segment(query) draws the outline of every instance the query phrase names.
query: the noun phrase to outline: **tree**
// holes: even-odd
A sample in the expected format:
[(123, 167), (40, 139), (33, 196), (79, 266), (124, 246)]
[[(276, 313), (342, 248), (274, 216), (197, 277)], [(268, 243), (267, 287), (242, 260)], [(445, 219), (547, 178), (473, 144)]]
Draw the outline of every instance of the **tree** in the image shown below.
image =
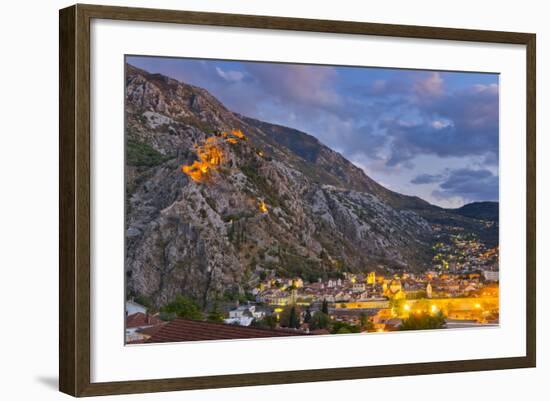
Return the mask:
[(330, 325), (330, 317), (326, 314), (322, 312), (316, 312), (312, 317), (308, 327), (312, 330), (324, 329), (328, 329)]
[(304, 319), (304, 323), (308, 323), (310, 322), (312, 317), (311, 312), (309, 307), (308, 307), (305, 314)]
[(272, 329), (276, 328), (277, 324), (277, 319), (272, 315), (268, 315), (261, 319), (254, 319), (251, 325), (254, 327), (264, 328), (268, 328)]
[(144, 306), (149, 310), (147, 311), (151, 311), (153, 307), (153, 303), (150, 298), (144, 295), (136, 295), (134, 299), (135, 302)]
[(332, 324), (332, 333), (335, 334), (357, 333), (359, 333), (361, 329), (357, 326), (344, 322), (337, 321)]
[(374, 329), (374, 325), (366, 313), (362, 312), (360, 315), (360, 328), (364, 331), (370, 331)]
[(300, 326), (300, 319), (297, 315), (295, 306), (292, 306), (289, 317), (289, 322), (288, 326), (291, 328), (299, 328)]
[(219, 304), (215, 303), (212, 310), (211, 310), (207, 316), (207, 321), (212, 322), (218, 322), (220, 323), (224, 321), (224, 314), (218, 309), (218, 305)]
[(321, 312), (328, 315), (328, 303), (326, 299), (324, 299), (322, 305)]
[(178, 317), (187, 319), (196, 320), (202, 320), (203, 316), (201, 311), (197, 304), (189, 298), (179, 295), (173, 300), (173, 301), (167, 304), (159, 310), (166, 316)]
[(288, 305), (281, 313), (279, 322), (281, 326), (285, 327), (294, 328), (299, 328), (300, 324), (300, 316), (299, 318), (301, 312), (298, 306), (294, 305)]
[(437, 329), (441, 329), (445, 327), (445, 315), (440, 311), (433, 315), (426, 313), (418, 313), (412, 314), (406, 319), (402, 323), (399, 330), (414, 330)]

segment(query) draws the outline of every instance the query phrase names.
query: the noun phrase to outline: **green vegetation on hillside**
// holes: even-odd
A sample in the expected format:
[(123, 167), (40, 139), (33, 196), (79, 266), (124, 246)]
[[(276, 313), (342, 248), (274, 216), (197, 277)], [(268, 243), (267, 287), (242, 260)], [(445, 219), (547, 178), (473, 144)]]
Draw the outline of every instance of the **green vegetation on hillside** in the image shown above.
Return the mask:
[(157, 151), (150, 146), (144, 143), (129, 139), (126, 144), (126, 164), (133, 166), (145, 166), (150, 167), (155, 166), (161, 163), (167, 159), (167, 158)]
[(203, 315), (199, 306), (192, 300), (184, 296), (178, 295), (173, 301), (164, 306), (160, 309), (161, 315), (161, 319), (166, 320), (170, 320), (177, 317), (194, 320), (203, 320)]

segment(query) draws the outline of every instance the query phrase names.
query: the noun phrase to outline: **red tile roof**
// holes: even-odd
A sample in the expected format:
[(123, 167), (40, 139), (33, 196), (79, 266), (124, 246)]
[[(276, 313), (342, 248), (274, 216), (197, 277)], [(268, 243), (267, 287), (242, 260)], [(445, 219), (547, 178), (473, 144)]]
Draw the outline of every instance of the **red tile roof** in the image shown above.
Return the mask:
[(146, 343), (149, 338), (161, 329), (163, 325), (167, 324), (167, 322), (161, 322), (163, 323), (153, 326), (151, 326), (139, 329), (136, 332), (141, 335), (143, 337), (136, 340), (128, 341), (127, 340), (126, 344), (139, 344)]
[(128, 345), (143, 344), (147, 342), (148, 341), (144, 338), (141, 338), (136, 340), (130, 341), (126, 341), (126, 343), (124, 344)]
[(142, 328), (137, 330), (138, 333), (143, 334), (150, 336), (151, 336), (157, 332), (161, 327), (169, 323), (164, 321), (154, 326)]
[(217, 323), (190, 320), (178, 318), (163, 326), (146, 342), (150, 343), (211, 340), (234, 339), (260, 338), (303, 335), (307, 333), (290, 329), (271, 329), (250, 327)]
[(132, 328), (158, 325), (163, 323), (163, 321), (156, 317), (148, 314), (145, 314), (141, 312), (138, 312), (131, 315), (127, 316), (126, 321), (126, 328)]
[(326, 329), (318, 329), (310, 331), (310, 334), (315, 335), (323, 335), (330, 334), (330, 331)]

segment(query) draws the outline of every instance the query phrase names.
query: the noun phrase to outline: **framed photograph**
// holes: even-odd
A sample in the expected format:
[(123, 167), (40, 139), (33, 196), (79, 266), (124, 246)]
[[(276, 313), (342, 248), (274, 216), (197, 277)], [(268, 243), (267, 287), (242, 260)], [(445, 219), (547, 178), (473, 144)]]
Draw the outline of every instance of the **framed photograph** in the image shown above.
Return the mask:
[(534, 367), (536, 358), (535, 264), (535, 34), (179, 11), (76, 5), (60, 11), (60, 390), (74, 396), (86, 396)]

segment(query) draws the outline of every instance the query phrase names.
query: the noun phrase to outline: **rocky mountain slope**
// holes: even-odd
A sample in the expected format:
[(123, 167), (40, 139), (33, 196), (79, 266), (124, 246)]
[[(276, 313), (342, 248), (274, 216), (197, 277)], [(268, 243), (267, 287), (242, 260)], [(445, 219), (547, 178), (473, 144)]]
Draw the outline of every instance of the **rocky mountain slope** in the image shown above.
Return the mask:
[(300, 276), (309, 280), (336, 275), (344, 271), (361, 271), (386, 267), (420, 269), (428, 267), (432, 231), (429, 220), (434, 218), (472, 219), (433, 206), (418, 198), (401, 195), (384, 188), (339, 154), (326, 147), (313, 137), (298, 131), (248, 118), (232, 112), (205, 90), (126, 65), (126, 258), (125, 265), (129, 295), (147, 297), (158, 307), (180, 293), (205, 304), (219, 297), (238, 297), (254, 286), (261, 275), (273, 271), (282, 276)]

